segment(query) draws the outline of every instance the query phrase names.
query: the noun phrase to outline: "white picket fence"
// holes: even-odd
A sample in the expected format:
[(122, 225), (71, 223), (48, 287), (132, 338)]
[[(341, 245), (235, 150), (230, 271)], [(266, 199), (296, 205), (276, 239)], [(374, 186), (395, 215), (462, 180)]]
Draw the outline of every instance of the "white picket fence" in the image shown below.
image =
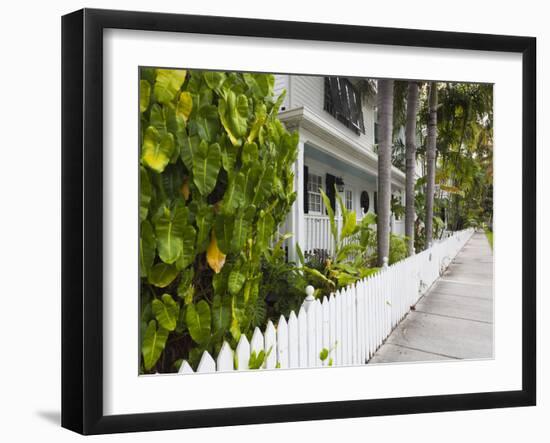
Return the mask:
[[(257, 355), (263, 350), (267, 354), (262, 369), (306, 368), (365, 364), (410, 309), (432, 285), (473, 234), (472, 228), (454, 233), (445, 239), (434, 243), (430, 248), (383, 269), (376, 274), (320, 300), (312, 298), (313, 288), (309, 287), (307, 296), (297, 315), (292, 311), (287, 319), (281, 315), (276, 327), (270, 320), (263, 334), (257, 327), (250, 341), (242, 334), (235, 350), (231, 349), (228, 343), (224, 343), (216, 360), (205, 350), (197, 369), (198, 373), (248, 370), (250, 357), (253, 352)], [(184, 374), (195, 372), (185, 360), (178, 371)], [(322, 350), (328, 351), (326, 358), (321, 359)]]

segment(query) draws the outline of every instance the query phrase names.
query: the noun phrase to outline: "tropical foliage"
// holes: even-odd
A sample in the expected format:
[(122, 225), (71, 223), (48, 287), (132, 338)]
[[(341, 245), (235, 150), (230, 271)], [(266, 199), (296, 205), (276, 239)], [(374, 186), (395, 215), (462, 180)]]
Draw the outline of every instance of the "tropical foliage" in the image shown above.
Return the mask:
[(177, 369), (178, 362), (185, 358), (195, 367), (204, 349), (216, 355), (224, 340), (234, 346), (242, 334), (250, 334), (252, 328), (265, 318), (265, 299), (259, 296), (263, 260), (274, 260), (270, 245), (277, 228), (285, 218), (295, 198), (292, 166), (296, 158), (298, 135), (289, 133), (276, 117), (283, 97), (273, 98), (274, 76), (261, 74), (152, 69), (141, 69), (140, 86), (141, 144), (140, 196), (141, 349), (142, 353), (141, 370), (145, 372), (168, 372)]
[[(407, 144), (423, 166), (424, 175), (416, 181), (412, 166), (406, 175), (411, 182), (407, 188), (411, 205), (407, 210), (409, 214), (407, 224), (414, 220), (412, 241), (417, 251), (427, 247), (426, 237), (438, 238), (442, 233), (445, 219), (449, 230), (458, 230), (471, 226), (492, 225), (493, 128), (493, 87), (489, 84), (443, 82), (430, 84), (420, 83), (417, 113), (407, 111), (406, 124), (408, 128), (416, 127), (416, 140), (409, 134)], [(414, 106), (414, 102), (408, 103), (403, 93), (406, 83), (411, 88), (411, 82), (396, 82), (394, 108), (401, 109), (404, 104)], [(400, 152), (400, 140), (394, 135), (393, 152)], [(429, 144), (428, 131), (430, 120), (432, 138)], [(395, 114), (403, 122), (403, 110)], [(426, 234), (426, 226), (431, 224), (430, 235)], [(434, 111), (430, 112), (430, 97)], [(414, 194), (408, 189), (414, 185)], [(433, 198), (429, 195), (433, 186)], [(432, 86), (436, 96), (431, 94)]]

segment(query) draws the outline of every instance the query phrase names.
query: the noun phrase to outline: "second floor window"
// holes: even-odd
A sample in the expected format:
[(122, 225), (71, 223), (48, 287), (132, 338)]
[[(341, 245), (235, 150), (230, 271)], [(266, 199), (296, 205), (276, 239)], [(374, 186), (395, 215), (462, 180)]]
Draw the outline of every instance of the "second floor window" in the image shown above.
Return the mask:
[(340, 77), (325, 77), (324, 109), (349, 128), (358, 134), (365, 133), (365, 131), (360, 94), (348, 79)]

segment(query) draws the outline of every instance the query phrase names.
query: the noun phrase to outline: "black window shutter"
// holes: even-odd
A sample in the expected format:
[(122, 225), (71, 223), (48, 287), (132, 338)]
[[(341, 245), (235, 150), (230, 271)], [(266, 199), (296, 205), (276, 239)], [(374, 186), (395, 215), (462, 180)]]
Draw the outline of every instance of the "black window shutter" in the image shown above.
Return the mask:
[(326, 193), (331, 205), (332, 209), (335, 210), (336, 197), (335, 194), (335, 183), (336, 177), (332, 175), (327, 173), (326, 176)]
[(378, 193), (376, 192), (374, 192), (374, 211), (376, 215), (378, 212), (378, 204), (377, 200), (378, 198)]
[(342, 103), (342, 98), (340, 94), (339, 87), (339, 81), (338, 77), (329, 77), (330, 92), (332, 101), (332, 114), (335, 115), (339, 114), (343, 115), (344, 113)]
[(308, 183), (308, 167), (304, 165), (304, 180), (303, 184), (304, 202), (304, 213), (307, 214), (309, 209), (309, 204)]
[(362, 191), (361, 195), (360, 196), (360, 203), (364, 213), (366, 214), (368, 212), (370, 205), (370, 200), (369, 196), (368, 191)]

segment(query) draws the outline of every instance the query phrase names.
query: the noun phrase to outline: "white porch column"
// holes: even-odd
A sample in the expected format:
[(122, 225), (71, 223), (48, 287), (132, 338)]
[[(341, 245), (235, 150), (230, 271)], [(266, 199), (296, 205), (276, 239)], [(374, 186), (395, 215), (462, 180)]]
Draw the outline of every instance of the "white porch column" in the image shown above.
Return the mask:
[(290, 231), (293, 235), (289, 243), (290, 247), (288, 256), (290, 261), (298, 262), (298, 258), (296, 252), (296, 243), (300, 246), (301, 250), (305, 252), (305, 228), (304, 205), (304, 192), (307, 192), (304, 188), (304, 142), (301, 138), (298, 144), (298, 153), (296, 161), (294, 165), (294, 190), (298, 193), (290, 214), (289, 225)]

